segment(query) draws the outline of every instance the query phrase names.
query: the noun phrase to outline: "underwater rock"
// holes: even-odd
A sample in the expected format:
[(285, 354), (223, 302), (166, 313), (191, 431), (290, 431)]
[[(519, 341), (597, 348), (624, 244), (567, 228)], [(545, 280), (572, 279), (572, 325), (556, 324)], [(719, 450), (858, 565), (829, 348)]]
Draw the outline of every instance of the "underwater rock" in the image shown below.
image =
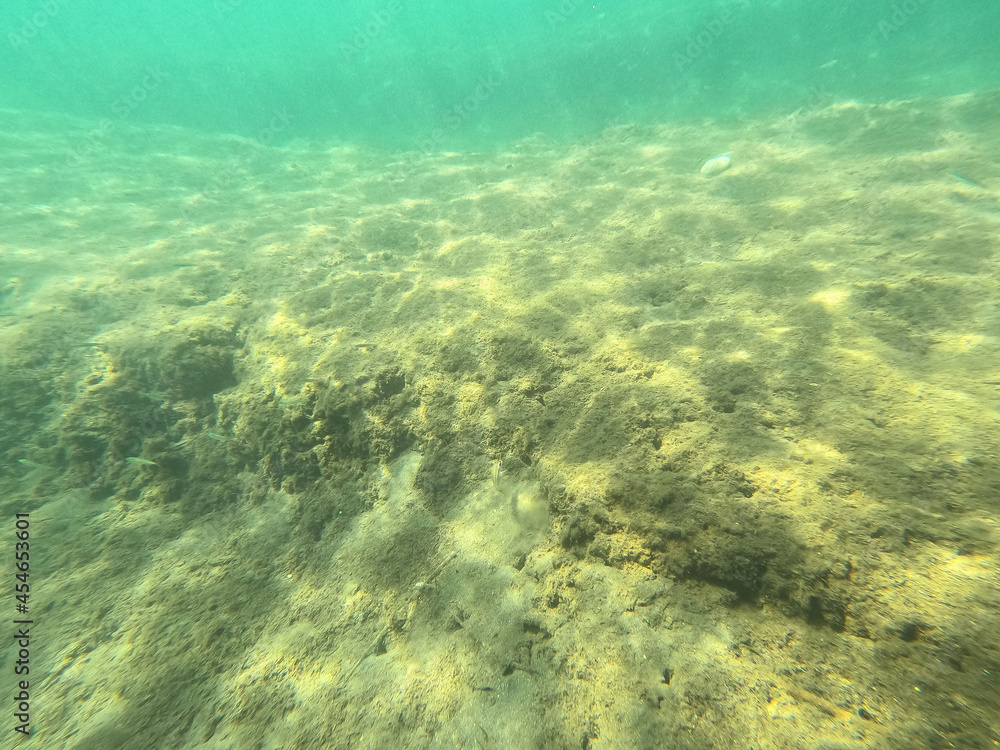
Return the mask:
[(730, 156), (723, 155), (709, 160), (701, 167), (700, 172), (702, 176), (709, 178), (713, 177), (729, 169), (732, 161)]

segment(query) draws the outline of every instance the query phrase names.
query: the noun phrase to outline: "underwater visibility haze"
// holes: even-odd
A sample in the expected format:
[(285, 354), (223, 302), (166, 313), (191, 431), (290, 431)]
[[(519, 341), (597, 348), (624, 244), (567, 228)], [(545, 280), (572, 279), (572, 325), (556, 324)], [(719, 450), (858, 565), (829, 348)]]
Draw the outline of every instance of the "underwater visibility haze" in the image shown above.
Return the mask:
[(343, 0), (336, 2), (10, 0), (0, 10), (0, 556), (8, 637), (0, 651), (10, 747), (77, 750), (421, 748), (897, 750), (1000, 747), (1000, 43), (1000, 6), (993, 0), (758, 0), (594, 2)]

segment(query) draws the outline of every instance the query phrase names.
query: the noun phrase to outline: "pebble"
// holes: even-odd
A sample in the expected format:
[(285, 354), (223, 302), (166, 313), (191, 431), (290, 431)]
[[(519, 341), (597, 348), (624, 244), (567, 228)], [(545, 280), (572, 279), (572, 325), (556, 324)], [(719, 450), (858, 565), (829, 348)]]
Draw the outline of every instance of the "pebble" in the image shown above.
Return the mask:
[(722, 173), (730, 168), (732, 161), (731, 157), (727, 155), (723, 155), (709, 160), (702, 166), (700, 172), (702, 176), (710, 178)]

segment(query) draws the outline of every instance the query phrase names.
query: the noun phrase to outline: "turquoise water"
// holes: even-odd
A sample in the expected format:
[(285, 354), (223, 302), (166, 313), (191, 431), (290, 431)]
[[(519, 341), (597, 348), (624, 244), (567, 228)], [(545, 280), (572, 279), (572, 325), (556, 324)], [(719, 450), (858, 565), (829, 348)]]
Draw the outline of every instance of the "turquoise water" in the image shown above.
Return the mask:
[(812, 2), (339, 2), (14, 0), (0, 8), (0, 563), (19, 594), (0, 598), (4, 616), (26, 618), (0, 642), (0, 684), (20, 680), (4, 726), (24, 750), (625, 750), (928, 750), (1000, 747), (1000, 78), (1000, 4), (935, 0)]
[(996, 85), (1000, 58), (1000, 7), (990, 0), (852, 0), (830, 3), (736, 0), (729, 2), (531, 2), (519, 0), (413, 3), (406, 0), (274, 3), (257, 0), (180, 0), (142, 3), (77, 0), (12, 0), (0, 12), (1, 107), (30, 109), (141, 123), (170, 124), (249, 136), (326, 139), (429, 148), (488, 147), (538, 132), (570, 137), (603, 129), (609, 124), (759, 113), (768, 109), (795, 109), (818, 100), (853, 99), (876, 101), (924, 95), (954, 94)]

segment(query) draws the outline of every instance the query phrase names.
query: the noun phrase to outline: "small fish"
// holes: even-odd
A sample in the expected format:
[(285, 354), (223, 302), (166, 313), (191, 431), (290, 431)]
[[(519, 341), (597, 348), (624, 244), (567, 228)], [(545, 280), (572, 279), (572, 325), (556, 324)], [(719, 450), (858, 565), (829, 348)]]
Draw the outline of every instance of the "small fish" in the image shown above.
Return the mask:
[(155, 466), (158, 464), (150, 460), (138, 457), (125, 457), (125, 461), (130, 463), (142, 465)]
[(959, 180), (964, 183), (971, 186), (983, 189), (985, 189), (985, 185), (974, 180), (954, 172), (953, 172), (948, 175)]
[(218, 441), (225, 441), (229, 439), (229, 438), (223, 435), (217, 433), (211, 432), (206, 432), (208, 438)]
[(17, 459), (17, 463), (27, 468), (36, 469), (48, 469), (52, 467), (47, 466), (28, 459), (20, 458), (22, 459)]

